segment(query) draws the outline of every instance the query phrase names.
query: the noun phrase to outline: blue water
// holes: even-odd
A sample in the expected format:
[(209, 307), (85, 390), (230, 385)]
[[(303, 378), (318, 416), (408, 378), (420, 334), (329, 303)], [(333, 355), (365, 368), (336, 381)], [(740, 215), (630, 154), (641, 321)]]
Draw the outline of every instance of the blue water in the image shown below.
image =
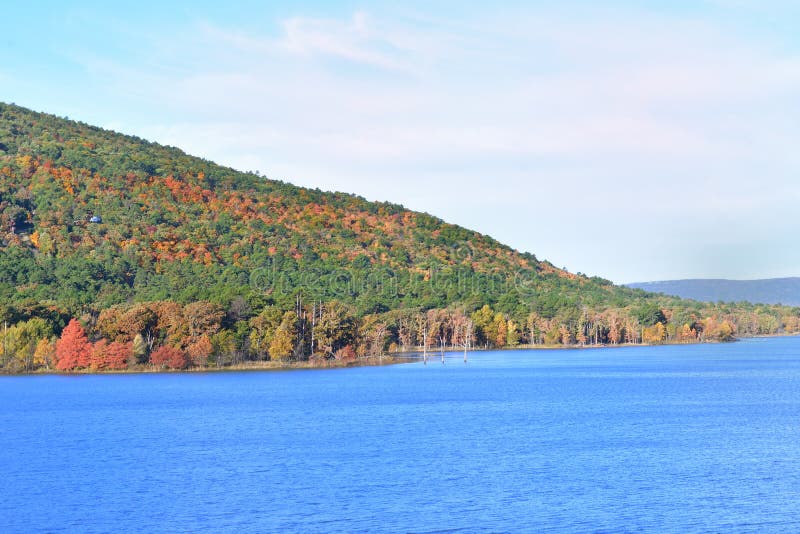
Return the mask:
[(473, 353), (465, 366), (457, 354), (440, 363), (314, 371), (141, 375), (2, 377), (0, 383), (0, 532), (153, 532), (176, 531), (204, 532), (515, 531), (783, 532), (800, 530), (800, 338), (755, 339), (734, 344), (637, 348)]

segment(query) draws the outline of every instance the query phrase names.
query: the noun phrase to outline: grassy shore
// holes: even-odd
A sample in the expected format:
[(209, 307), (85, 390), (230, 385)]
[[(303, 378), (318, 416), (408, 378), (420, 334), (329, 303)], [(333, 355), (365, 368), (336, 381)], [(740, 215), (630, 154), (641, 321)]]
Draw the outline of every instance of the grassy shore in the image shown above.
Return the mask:
[(21, 373), (0, 373), (0, 376), (39, 375), (82, 375), (105, 374), (140, 374), (163, 373), (204, 373), (227, 372), (266, 371), (278, 371), (328, 369), (336, 369), (367, 366), (393, 365), (418, 360), (409, 353), (408, 355), (398, 354), (375, 357), (360, 358), (351, 361), (325, 360), (320, 362), (310, 361), (252, 361), (223, 366), (194, 367), (183, 369), (173, 369), (156, 367), (152, 365), (139, 365), (127, 369), (115, 370), (100, 370), (84, 369), (67, 372), (43, 368)]

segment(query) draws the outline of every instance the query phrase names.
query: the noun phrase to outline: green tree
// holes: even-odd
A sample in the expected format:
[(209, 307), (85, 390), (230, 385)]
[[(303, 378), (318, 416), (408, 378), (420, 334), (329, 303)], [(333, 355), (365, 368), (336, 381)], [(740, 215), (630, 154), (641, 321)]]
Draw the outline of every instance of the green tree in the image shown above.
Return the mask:
[(493, 344), (497, 336), (497, 333), (494, 321), (495, 315), (490, 306), (489, 305), (485, 305), (473, 313), (471, 317), (475, 326), (477, 338), (479, 344)]
[(655, 302), (646, 302), (634, 310), (634, 317), (638, 320), (640, 324), (647, 327), (656, 325), (658, 323), (664, 324), (667, 322), (663, 312), (659, 304)]

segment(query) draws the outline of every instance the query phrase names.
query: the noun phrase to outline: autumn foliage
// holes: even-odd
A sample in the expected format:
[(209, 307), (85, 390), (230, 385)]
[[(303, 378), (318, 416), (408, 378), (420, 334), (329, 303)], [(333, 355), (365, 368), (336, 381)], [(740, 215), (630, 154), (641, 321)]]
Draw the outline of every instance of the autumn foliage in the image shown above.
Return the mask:
[(188, 346), (186, 351), (192, 365), (200, 367), (206, 365), (213, 351), (212, 343), (207, 335), (202, 335), (195, 341)]
[(61, 336), (56, 345), (56, 366), (58, 370), (69, 371), (79, 368), (85, 368), (89, 367), (92, 356), (92, 348), (84, 329), (76, 319), (72, 319), (63, 331)]
[(101, 370), (106, 368), (105, 356), (108, 348), (108, 340), (102, 339), (92, 345), (91, 360), (91, 368), (94, 370)]
[(179, 349), (167, 345), (157, 348), (151, 355), (150, 360), (152, 364), (158, 367), (165, 367), (175, 369), (182, 369), (186, 367), (188, 362), (185, 353)]
[(92, 357), (92, 368), (96, 370), (119, 370), (126, 369), (133, 355), (133, 343), (108, 342), (104, 338), (93, 344)]

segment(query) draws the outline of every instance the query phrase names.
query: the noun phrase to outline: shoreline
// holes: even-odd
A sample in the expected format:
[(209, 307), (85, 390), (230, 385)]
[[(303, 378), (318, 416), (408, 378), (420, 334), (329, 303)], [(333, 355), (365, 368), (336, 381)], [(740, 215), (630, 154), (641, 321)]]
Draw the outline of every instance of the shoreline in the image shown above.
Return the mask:
[[(733, 343), (750, 339), (776, 338), (787, 337), (800, 337), (800, 333), (776, 333), (737, 337), (730, 341), (705, 341), (683, 342), (648, 343), (593, 344), (580, 345), (546, 344), (537, 344), (533, 345), (523, 344), (510, 347), (478, 347), (470, 348), (467, 352), (527, 350), (579, 350), (636, 347), (651, 347), (685, 345), (720, 344)], [(423, 351), (421, 347), (416, 349), (395, 352), (391, 355), (417, 354), (421, 355)], [(448, 347), (442, 351), (448, 353), (464, 353), (464, 348)], [(440, 354), (441, 350), (437, 347), (428, 350), (429, 356)]]
[(27, 372), (11, 373), (0, 373), (0, 377), (29, 376), (76, 376), (109, 375), (160, 374), (191, 374), (237, 372), (273, 372), (307, 370), (342, 369), (360, 367), (375, 367), (405, 363), (415, 360), (397, 353), (380, 357), (371, 357), (345, 362), (335, 360), (321, 364), (308, 361), (290, 362), (257, 361), (218, 367), (197, 367), (182, 369), (175, 369), (148, 367), (143, 366), (130, 369), (100, 370), (85, 369), (69, 372), (65, 372), (52, 369), (39, 369)]
[[(27, 372), (11, 373), (0, 373), (0, 377), (31, 376), (71, 376), (104, 375), (161, 374), (219, 373), (230, 372), (269, 372), (340, 369), (360, 367), (375, 367), (411, 363), (422, 360), (423, 349), (417, 349), (394, 352), (378, 357), (372, 356), (345, 362), (333, 360), (320, 364), (308, 360), (291, 362), (256, 361), (227, 366), (179, 369), (138, 367), (133, 369), (109, 370), (83, 370), (66, 372), (49, 369), (39, 369)], [(697, 342), (688, 343), (674, 343), (646, 344), (642, 343), (574, 345), (523, 345), (496, 348), (482, 347), (469, 349), (467, 353), (479, 352), (523, 350), (527, 351), (548, 350), (590, 350), (595, 349), (649, 347), (685, 345), (718, 344), (722, 342)], [(429, 350), (428, 355), (429, 360), (438, 358), (442, 352), (449, 354), (463, 354), (464, 348), (448, 347), (442, 350)], [(748, 336), (734, 339), (727, 344), (750, 339), (790, 337), (798, 337), (800, 334), (795, 333), (789, 334), (779, 334)]]

